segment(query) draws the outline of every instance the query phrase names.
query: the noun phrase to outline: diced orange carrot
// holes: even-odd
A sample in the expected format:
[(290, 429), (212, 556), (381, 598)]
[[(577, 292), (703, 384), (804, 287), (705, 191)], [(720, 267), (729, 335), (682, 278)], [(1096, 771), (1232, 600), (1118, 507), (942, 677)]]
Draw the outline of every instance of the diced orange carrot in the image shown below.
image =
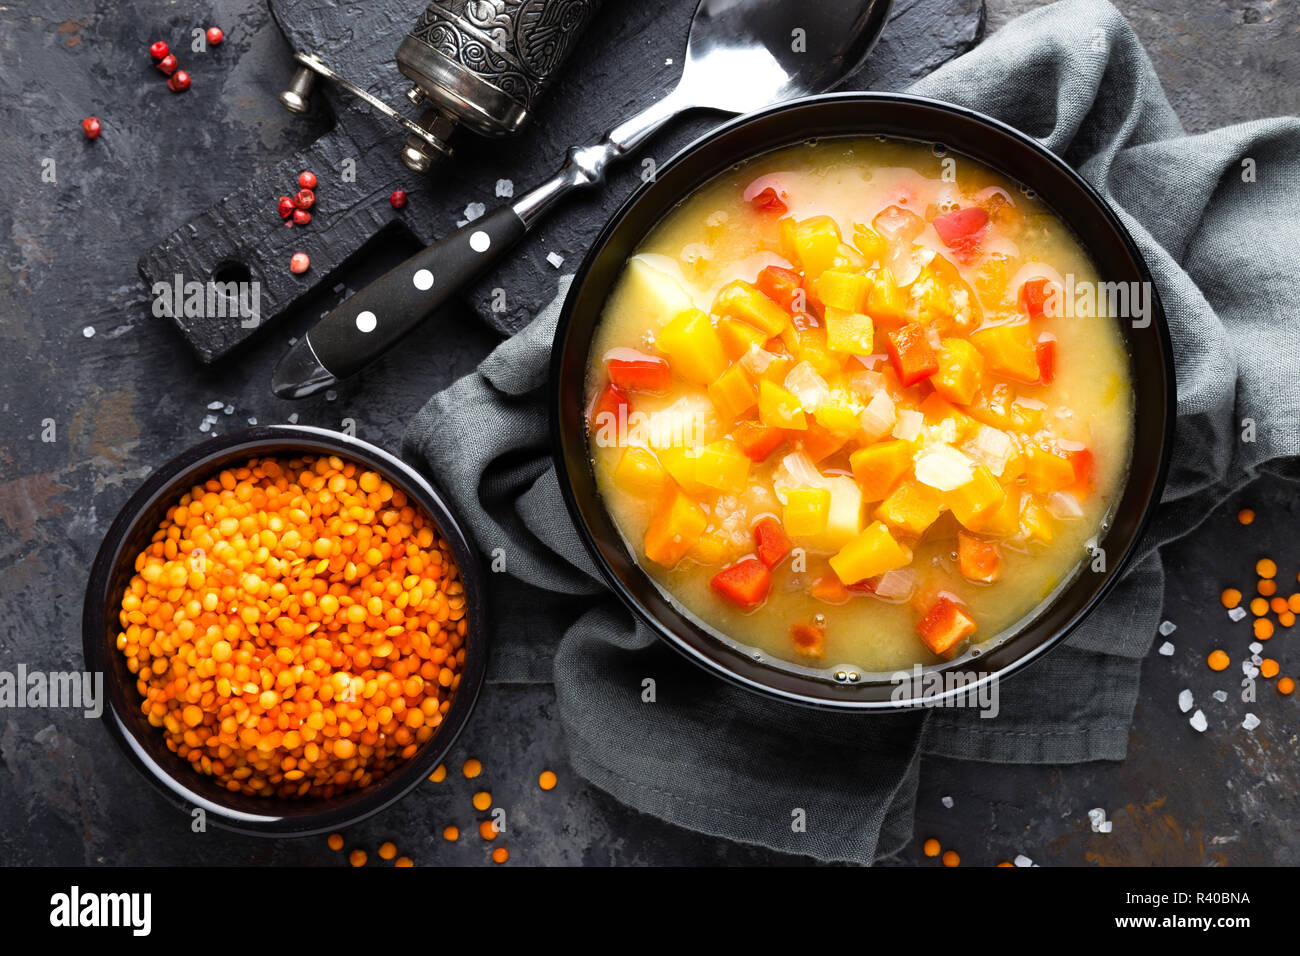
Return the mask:
[(711, 588), (718, 594), (743, 609), (750, 610), (762, 604), (770, 591), (771, 583), (771, 575), (767, 565), (755, 558), (749, 557), (715, 574), (710, 583)]
[(703, 509), (678, 488), (674, 486), (666, 492), (647, 526), (643, 546), (647, 558), (664, 567), (672, 567), (686, 554), (704, 532), (708, 523), (708, 518)]
[(977, 629), (975, 622), (956, 602), (945, 596), (941, 596), (931, 607), (917, 624), (916, 630), (930, 650), (937, 654), (945, 654), (975, 633)]
[(1040, 377), (1034, 334), (1027, 321), (980, 329), (970, 336), (970, 340), (984, 356), (989, 370), (1013, 379), (1030, 384), (1037, 383)]
[(837, 575), (831, 574), (816, 579), (810, 587), (810, 594), (815, 598), (825, 603), (836, 605), (841, 605), (852, 599), (852, 593), (839, 579)]
[(786, 439), (785, 433), (780, 429), (749, 421), (739, 423), (733, 430), (732, 437), (750, 459), (755, 462), (761, 462), (767, 459)]
[(793, 548), (793, 544), (786, 535), (779, 521), (775, 517), (768, 516), (761, 519), (754, 527), (756, 550), (759, 560), (769, 568), (775, 568)]
[(910, 468), (917, 447), (910, 442), (895, 440), (872, 444), (853, 452), (850, 456), (850, 466), (856, 480), (862, 489), (864, 500), (869, 502), (883, 500)]

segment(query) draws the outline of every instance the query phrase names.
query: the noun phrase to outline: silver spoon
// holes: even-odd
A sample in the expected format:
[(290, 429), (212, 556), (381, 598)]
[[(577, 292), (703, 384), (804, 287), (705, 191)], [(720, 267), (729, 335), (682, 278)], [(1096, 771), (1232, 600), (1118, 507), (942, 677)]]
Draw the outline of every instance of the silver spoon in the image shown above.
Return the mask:
[(598, 144), (570, 149), (565, 167), (547, 182), (431, 245), (375, 281), (332, 310), (287, 352), (273, 373), (272, 391), (280, 397), (301, 399), (352, 375), (380, 356), (457, 291), (485, 272), (561, 198), (576, 189), (602, 184), (607, 165), (629, 154), (672, 118), (690, 109), (703, 108), (731, 113), (747, 113), (785, 99), (828, 90), (863, 58), (880, 34), (889, 13), (890, 0), (701, 0), (692, 20), (682, 76), (672, 92), (609, 131)]

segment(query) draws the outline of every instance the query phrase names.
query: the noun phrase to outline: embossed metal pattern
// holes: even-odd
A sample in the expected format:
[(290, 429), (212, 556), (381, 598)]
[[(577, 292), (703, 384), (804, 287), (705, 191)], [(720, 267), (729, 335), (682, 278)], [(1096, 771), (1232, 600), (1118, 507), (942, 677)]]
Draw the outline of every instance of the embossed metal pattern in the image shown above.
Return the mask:
[(601, 0), (433, 0), (411, 29), (409, 35), (498, 89), (527, 110), (531, 110), (571, 50), (575, 40), (599, 7)]

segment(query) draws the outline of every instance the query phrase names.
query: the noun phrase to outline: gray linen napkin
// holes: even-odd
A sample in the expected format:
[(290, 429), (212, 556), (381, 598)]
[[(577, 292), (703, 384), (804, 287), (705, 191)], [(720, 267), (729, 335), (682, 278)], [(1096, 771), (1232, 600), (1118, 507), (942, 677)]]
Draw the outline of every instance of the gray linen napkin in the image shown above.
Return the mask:
[[(770, 702), (707, 675), (655, 639), (602, 585), (567, 516), (548, 457), (545, 387), (549, 350), (567, 278), (554, 302), (523, 331), (496, 349), (476, 372), (433, 397), (410, 425), (404, 442), (455, 499), (484, 553), (504, 562), (504, 574), (494, 575), (495, 645), (490, 681), (553, 680), (574, 766), (585, 778), (629, 805), (693, 830), (828, 861), (869, 862), (899, 850), (910, 838), (920, 754), (1000, 762), (1051, 763), (1124, 758), (1142, 658), (1150, 648), (1160, 610), (1163, 576), (1159, 547), (1197, 526), (1215, 503), (1265, 463), (1300, 452), (1300, 324), (1294, 316), (1295, 256), (1300, 237), (1300, 120), (1262, 120), (1192, 137), (1184, 135), (1143, 49), (1122, 16), (1102, 0), (1070, 0), (1024, 15), (974, 50), (921, 81), (912, 91), (979, 109), (1027, 131), (1070, 162), (1109, 200), (1136, 238), (1157, 280), (1175, 345), (1179, 390), (1176, 450), (1164, 499), (1137, 559), (1108, 599), (1063, 645), (1032, 668), (1033, 678), (1006, 682), (997, 719), (981, 719), (970, 709), (869, 717), (827, 713)], [(656, 701), (642, 702), (642, 680), (655, 680)], [(1253, 441), (1242, 440), (1246, 419), (1254, 421)]]

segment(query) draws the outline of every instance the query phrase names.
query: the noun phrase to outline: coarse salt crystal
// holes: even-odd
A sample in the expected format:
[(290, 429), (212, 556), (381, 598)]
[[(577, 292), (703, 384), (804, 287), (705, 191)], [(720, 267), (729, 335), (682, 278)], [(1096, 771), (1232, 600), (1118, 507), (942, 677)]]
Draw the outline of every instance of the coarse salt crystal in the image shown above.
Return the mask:
[(210, 431), (212, 426), (212, 423), (205, 420), (199, 424), (199, 431), (206, 433)]
[(287, 419), (290, 424), (296, 424), (299, 419), (299, 414), (295, 412), (290, 414)]
[(92, 338), (95, 334), (95, 330), (93, 326), (87, 326), (83, 328), (83, 336), (87, 338)]
[(1033, 860), (1021, 853), (1014, 858), (1013, 862), (1016, 867), (1030, 867), (1034, 866)]
[(564, 258), (553, 251), (548, 253), (546, 257), (547, 261), (552, 267), (557, 269), (561, 267), (564, 261)]
[(1253, 654), (1257, 654), (1261, 653), (1263, 649), (1263, 645), (1258, 642), (1253, 642), (1248, 645), (1248, 650)]
[(1102, 808), (1095, 808), (1088, 811), (1088, 817), (1093, 830), (1095, 832), (1099, 831), (1101, 826), (1106, 820), (1106, 811)]
[(941, 798), (941, 802), (944, 807), (950, 809), (954, 806), (954, 799), (950, 796), (945, 796)]
[(1249, 712), (1245, 714), (1242, 723), (1242, 727), (1248, 731), (1253, 730), (1260, 725), (1261, 721), (1255, 714)]
[(1244, 675), (1252, 680), (1259, 675), (1259, 667), (1255, 664), (1248, 660), (1242, 662), (1242, 670)]
[(486, 208), (485, 204), (478, 202), (471, 202), (465, 207), (464, 214), (466, 221), (472, 221), (477, 219), (484, 215)]
[(1098, 828), (1098, 832), (1105, 834), (1111, 832), (1113, 828), (1113, 821), (1107, 820), (1101, 823)]
[(223, 414), (228, 415), (232, 415), (235, 409), (233, 404), (227, 404), (222, 408)]
[(1212, 696), (1216, 701), (1221, 703), (1226, 702), (1228, 698), (1228, 694), (1222, 690), (1217, 690), (1213, 692)]
[(1161, 622), (1158, 628), (1159, 635), (1167, 637), (1176, 631), (1177, 627), (1173, 622), (1166, 620)]
[(1245, 608), (1239, 606), (1228, 610), (1228, 616), (1235, 622), (1242, 620), (1247, 616), (1247, 612)]
[(331, 402), (337, 400), (337, 392), (333, 390), (327, 390), (325, 394), (326, 400)]
[(1193, 695), (1190, 689), (1184, 689), (1179, 693), (1178, 702), (1181, 712), (1185, 713), (1189, 711), (1193, 705)]
[(1171, 642), (1165, 641), (1158, 649), (1158, 653), (1163, 656), (1172, 656), (1175, 652), (1175, 646)]
[(248, 425), (253, 426), (257, 425), (257, 417), (249, 417), (247, 420)]
[(514, 194), (514, 185), (512, 180), (503, 178), (496, 181), (495, 188), (495, 195), (500, 198), (511, 198)]
[(211, 402), (206, 406), (208, 410), (219, 410), (224, 407), (224, 403), (219, 400)]
[(1190, 719), (1189, 722), (1193, 729), (1201, 733), (1205, 732), (1208, 726), (1208, 722), (1203, 712), (1198, 708)]

